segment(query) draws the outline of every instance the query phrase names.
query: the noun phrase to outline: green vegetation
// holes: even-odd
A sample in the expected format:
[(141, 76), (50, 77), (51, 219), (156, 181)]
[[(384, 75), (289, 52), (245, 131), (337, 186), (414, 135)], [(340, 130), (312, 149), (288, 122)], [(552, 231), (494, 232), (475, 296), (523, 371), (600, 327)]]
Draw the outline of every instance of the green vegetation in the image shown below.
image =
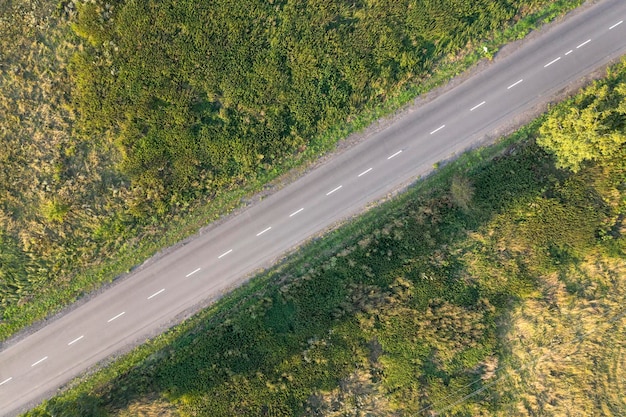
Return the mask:
[(8, 0), (0, 8), (0, 188), (0, 341), (128, 270), (162, 249), (196, 232), (202, 226), (238, 206), (246, 198), (289, 169), (312, 160), (331, 149), (338, 140), (402, 106), (422, 92), (444, 82), (486, 55), (491, 56), (503, 43), (580, 4), (582, 0), (501, 0), (428, 2), (408, 1), (204, 1), (146, 1)]
[[(612, 69), (610, 75), (496, 146), (465, 154), (404, 194), (303, 249), (280, 266), (258, 278), (184, 324), (159, 337), (28, 414), (34, 416), (65, 415), (140, 415), (160, 407), (165, 415), (257, 416), (434, 415), (435, 411), (450, 415), (619, 415), (626, 407), (623, 382), (626, 318), (623, 301), (626, 294), (626, 147), (604, 143), (624, 143), (626, 113), (623, 109), (626, 60)], [(595, 149), (612, 149), (582, 158), (565, 170), (570, 136), (560, 134), (561, 127), (573, 123), (562, 115), (583, 114), (592, 108), (599, 112), (587, 125), (578, 125), (577, 134), (589, 137)]]
[(626, 86), (618, 76), (611, 78), (614, 83), (608, 83), (594, 90), (592, 94), (584, 94), (577, 97), (569, 107), (561, 107), (555, 111), (542, 127), (540, 140), (539, 144), (554, 153), (557, 159), (557, 166), (578, 172), (586, 162), (601, 161), (605, 164), (619, 163), (625, 158), (624, 147), (626, 140), (624, 133), (626, 126)]

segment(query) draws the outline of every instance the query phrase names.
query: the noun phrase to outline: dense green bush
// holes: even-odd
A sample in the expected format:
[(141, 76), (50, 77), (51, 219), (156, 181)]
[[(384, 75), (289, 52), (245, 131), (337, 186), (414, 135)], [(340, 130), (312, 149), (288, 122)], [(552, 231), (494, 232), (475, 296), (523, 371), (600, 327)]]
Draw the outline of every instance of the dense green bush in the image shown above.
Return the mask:
[(576, 171), (580, 170), (583, 164), (592, 161), (599, 161), (604, 165), (611, 163), (626, 169), (626, 152), (624, 144), (626, 144), (626, 74), (622, 71), (612, 76), (608, 82), (597, 83), (571, 101), (571, 106), (560, 106), (550, 116), (542, 127), (539, 144), (556, 155), (558, 166)]
[(313, 135), (340, 121), (374, 100), (381, 100), (408, 81), (427, 74), (435, 61), (502, 25), (516, 14), (523, 1), (475, 1), (455, 0), (425, 3), (410, 1), (343, 2), (328, 0), (290, 1), (163, 1), (136, 0), (123, 2), (88, 2), (80, 5), (74, 24), (75, 31), (93, 46), (75, 56), (72, 71), (77, 90), (76, 103), (85, 127), (96, 131), (107, 130), (123, 154), (122, 168), (136, 184), (158, 190), (163, 199), (174, 193), (195, 196), (214, 192), (225, 185), (255, 175), (259, 170), (306, 145)]

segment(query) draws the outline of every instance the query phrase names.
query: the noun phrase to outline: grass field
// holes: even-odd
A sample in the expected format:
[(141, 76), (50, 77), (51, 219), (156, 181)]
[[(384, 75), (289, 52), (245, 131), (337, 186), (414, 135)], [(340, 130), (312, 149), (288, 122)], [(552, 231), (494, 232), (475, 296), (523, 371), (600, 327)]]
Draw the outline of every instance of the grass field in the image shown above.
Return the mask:
[[(64, 415), (305, 416), (494, 415), (619, 415), (626, 407), (623, 382), (626, 312), (623, 306), (626, 293), (626, 134), (626, 61), (610, 70), (610, 76), (494, 146), (465, 154), (403, 194), (306, 247), (279, 266), (245, 285), (188, 321), (143, 346), (31, 412), (33, 416)], [(589, 139), (585, 152), (573, 166), (569, 141)], [(593, 124), (576, 124), (590, 112), (595, 115)], [(578, 129), (576, 134), (561, 135), (573, 122)]]

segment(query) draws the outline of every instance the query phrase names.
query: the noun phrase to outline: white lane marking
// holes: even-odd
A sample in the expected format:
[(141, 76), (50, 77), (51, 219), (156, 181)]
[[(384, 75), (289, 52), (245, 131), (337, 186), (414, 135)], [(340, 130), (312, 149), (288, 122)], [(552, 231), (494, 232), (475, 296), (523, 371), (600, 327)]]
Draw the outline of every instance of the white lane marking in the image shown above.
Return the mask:
[(469, 110), (472, 111), (478, 108), (486, 103), (487, 102), (483, 101), (482, 102), (476, 105)]
[(165, 291), (164, 287), (163, 289), (160, 290), (153, 294), (148, 297), (147, 296), (147, 300), (149, 300), (156, 296)]
[(292, 217), (296, 215), (304, 210), (304, 208), (300, 208), (300, 209), (290, 214), (289, 217)]
[(186, 275), (186, 277), (189, 277), (198, 272), (202, 269), (200, 268), (198, 268)]
[(31, 367), (33, 367), (39, 364), (49, 358), (47, 357), (49, 356), (46, 356), (32, 364)]
[(524, 79), (521, 79), (519, 80), (507, 87), (507, 89), (510, 89), (514, 87), (524, 81), (522, 80)]
[(5, 381), (0, 382), (0, 386), (12, 380), (12, 377), (10, 377), (4, 380)]
[(218, 255), (218, 259), (220, 259), (225, 256), (229, 254), (234, 250), (231, 249), (227, 251), (219, 256)]
[(620, 21), (609, 27), (609, 31), (610, 30), (618, 26), (623, 23), (623, 20), (620, 20)]
[(585, 45), (591, 41), (591, 39), (589, 39), (584, 42), (580, 44), (576, 47), (576, 49), (580, 48)]
[(544, 69), (545, 68), (560, 60), (561, 59), (560, 55), (559, 57), (555, 59), (544, 65)]
[(360, 177), (366, 174), (372, 170), (374, 168), (370, 168), (366, 170), (359, 174), (358, 177)]
[(81, 336), (69, 342), (68, 345), (69, 346), (81, 340), (82, 338), (83, 340), (84, 335), (81, 335)]
[(386, 159), (389, 160), (393, 158), (403, 152), (401, 151), (403, 150), (400, 150), (395, 153), (391, 155)]
[(437, 132), (445, 127), (445, 123), (444, 125), (442, 125), (436, 129), (430, 132), (431, 135)]
[(260, 232), (255, 235), (258, 236), (259, 236), (265, 233), (271, 229), (271, 227), (269, 227)]
[(573, 50), (570, 50), (565, 53), (566, 56), (573, 52)]
[(333, 193), (337, 191), (342, 188), (342, 185), (339, 186), (332, 190), (327, 193), (326, 192), (326, 196), (328, 196)]
[(123, 312), (113, 317), (106, 322), (109, 323), (115, 320), (125, 314), (125, 312)]

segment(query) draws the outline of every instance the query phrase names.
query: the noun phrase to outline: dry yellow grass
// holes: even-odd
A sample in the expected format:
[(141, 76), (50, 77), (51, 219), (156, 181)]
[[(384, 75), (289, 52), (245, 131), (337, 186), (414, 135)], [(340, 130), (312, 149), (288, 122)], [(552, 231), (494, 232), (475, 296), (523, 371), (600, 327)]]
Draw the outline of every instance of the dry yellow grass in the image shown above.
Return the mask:
[(626, 260), (593, 253), (586, 258), (578, 267), (569, 269), (566, 276), (559, 277), (552, 275), (540, 280), (544, 296), (523, 302), (511, 315), (512, 323), (505, 340), (511, 352), (511, 365), (502, 369), (498, 390), (503, 395), (511, 395), (515, 400), (498, 415), (510, 415), (589, 416), (594, 415), (617, 416), (622, 415), (626, 409), (625, 371), (626, 361), (626, 307), (623, 303), (626, 292)]
[(116, 417), (176, 417), (179, 415), (169, 403), (158, 398), (154, 398), (157, 396), (152, 396), (137, 401), (133, 403), (116, 413)]

